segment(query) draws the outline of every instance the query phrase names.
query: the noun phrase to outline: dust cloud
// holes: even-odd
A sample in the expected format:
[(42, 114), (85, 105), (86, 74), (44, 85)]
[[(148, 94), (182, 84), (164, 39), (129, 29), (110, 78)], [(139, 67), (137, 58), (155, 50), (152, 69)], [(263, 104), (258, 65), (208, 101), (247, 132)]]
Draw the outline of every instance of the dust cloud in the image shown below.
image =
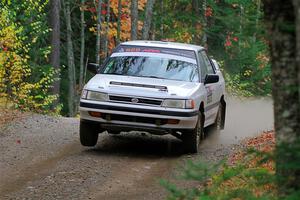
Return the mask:
[(203, 142), (202, 147), (215, 147), (221, 145), (226, 145), (237, 144), (242, 140), (246, 138), (255, 136), (264, 131), (273, 129), (273, 103), (271, 98), (249, 99), (244, 100), (231, 97), (227, 98), (226, 120), (225, 129), (219, 134), (213, 133), (209, 134)]

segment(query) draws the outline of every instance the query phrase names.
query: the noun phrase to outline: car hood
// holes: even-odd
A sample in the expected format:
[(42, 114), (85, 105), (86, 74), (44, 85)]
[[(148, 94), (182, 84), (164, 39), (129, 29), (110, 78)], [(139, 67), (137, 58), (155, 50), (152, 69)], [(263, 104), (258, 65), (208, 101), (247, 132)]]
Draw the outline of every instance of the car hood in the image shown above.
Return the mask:
[(111, 94), (116, 94), (130, 96), (138, 96), (158, 98), (178, 98), (185, 99), (189, 97), (200, 87), (200, 83), (189, 82), (172, 80), (152, 78), (139, 77), (116, 75), (111, 75), (97, 74), (89, 81), (85, 87), (85, 89), (102, 92), (105, 92)]

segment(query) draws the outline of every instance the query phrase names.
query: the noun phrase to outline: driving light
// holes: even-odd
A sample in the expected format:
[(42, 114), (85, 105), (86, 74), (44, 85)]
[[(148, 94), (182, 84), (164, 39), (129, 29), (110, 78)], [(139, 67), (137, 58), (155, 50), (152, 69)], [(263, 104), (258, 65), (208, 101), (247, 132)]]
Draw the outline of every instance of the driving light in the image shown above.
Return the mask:
[(162, 105), (163, 107), (174, 108), (189, 109), (193, 109), (195, 106), (194, 100), (187, 100), (171, 99), (167, 99), (163, 101)]
[(90, 111), (88, 112), (92, 117), (96, 117), (100, 118), (102, 115), (102, 113), (98, 112)]

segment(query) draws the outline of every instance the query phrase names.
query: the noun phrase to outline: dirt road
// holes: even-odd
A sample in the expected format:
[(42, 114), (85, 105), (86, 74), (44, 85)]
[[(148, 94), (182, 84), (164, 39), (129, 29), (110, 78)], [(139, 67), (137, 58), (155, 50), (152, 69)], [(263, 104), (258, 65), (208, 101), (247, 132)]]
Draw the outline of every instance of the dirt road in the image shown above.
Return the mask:
[(241, 139), (258, 134), (261, 130), (272, 129), (272, 102), (268, 100), (249, 100), (245, 101), (230, 99), (228, 103), (226, 129), (218, 135), (211, 134), (202, 142), (201, 152), (196, 155), (183, 155), (180, 141), (170, 136), (162, 137), (148, 135), (144, 136), (139, 133), (124, 133), (114, 136), (106, 134), (100, 135), (98, 145), (93, 148), (85, 148), (80, 145), (78, 136), (79, 120), (72, 118), (56, 118), (34, 114), (20, 121), (11, 123), (8, 127), (0, 129), (0, 199), (97, 199), (101, 200), (126, 199), (164, 199), (168, 193), (159, 185), (159, 180), (163, 178), (176, 183), (181, 187), (196, 187), (197, 183), (178, 180), (182, 167), (188, 159), (196, 160), (201, 159), (208, 161), (216, 161), (224, 158)]

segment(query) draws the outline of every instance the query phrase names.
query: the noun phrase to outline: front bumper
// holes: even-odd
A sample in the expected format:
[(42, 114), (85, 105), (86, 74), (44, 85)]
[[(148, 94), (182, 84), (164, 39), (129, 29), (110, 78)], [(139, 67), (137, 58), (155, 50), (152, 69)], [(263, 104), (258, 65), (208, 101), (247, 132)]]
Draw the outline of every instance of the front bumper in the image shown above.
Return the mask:
[[(147, 106), (127, 104), (107, 102), (101, 102), (85, 100), (81, 100), (80, 105), (80, 116), (81, 120), (86, 120), (95, 122), (99, 122), (102, 128), (107, 130), (116, 129), (123, 131), (127, 131), (134, 130), (144, 131), (156, 134), (162, 134), (193, 129), (196, 125), (198, 117), (198, 111), (192, 110), (173, 109), (158, 107)], [(101, 113), (101, 117), (94, 117), (88, 112), (97, 112)], [(179, 122), (175, 124), (170, 124), (168, 120), (175, 120)]]

